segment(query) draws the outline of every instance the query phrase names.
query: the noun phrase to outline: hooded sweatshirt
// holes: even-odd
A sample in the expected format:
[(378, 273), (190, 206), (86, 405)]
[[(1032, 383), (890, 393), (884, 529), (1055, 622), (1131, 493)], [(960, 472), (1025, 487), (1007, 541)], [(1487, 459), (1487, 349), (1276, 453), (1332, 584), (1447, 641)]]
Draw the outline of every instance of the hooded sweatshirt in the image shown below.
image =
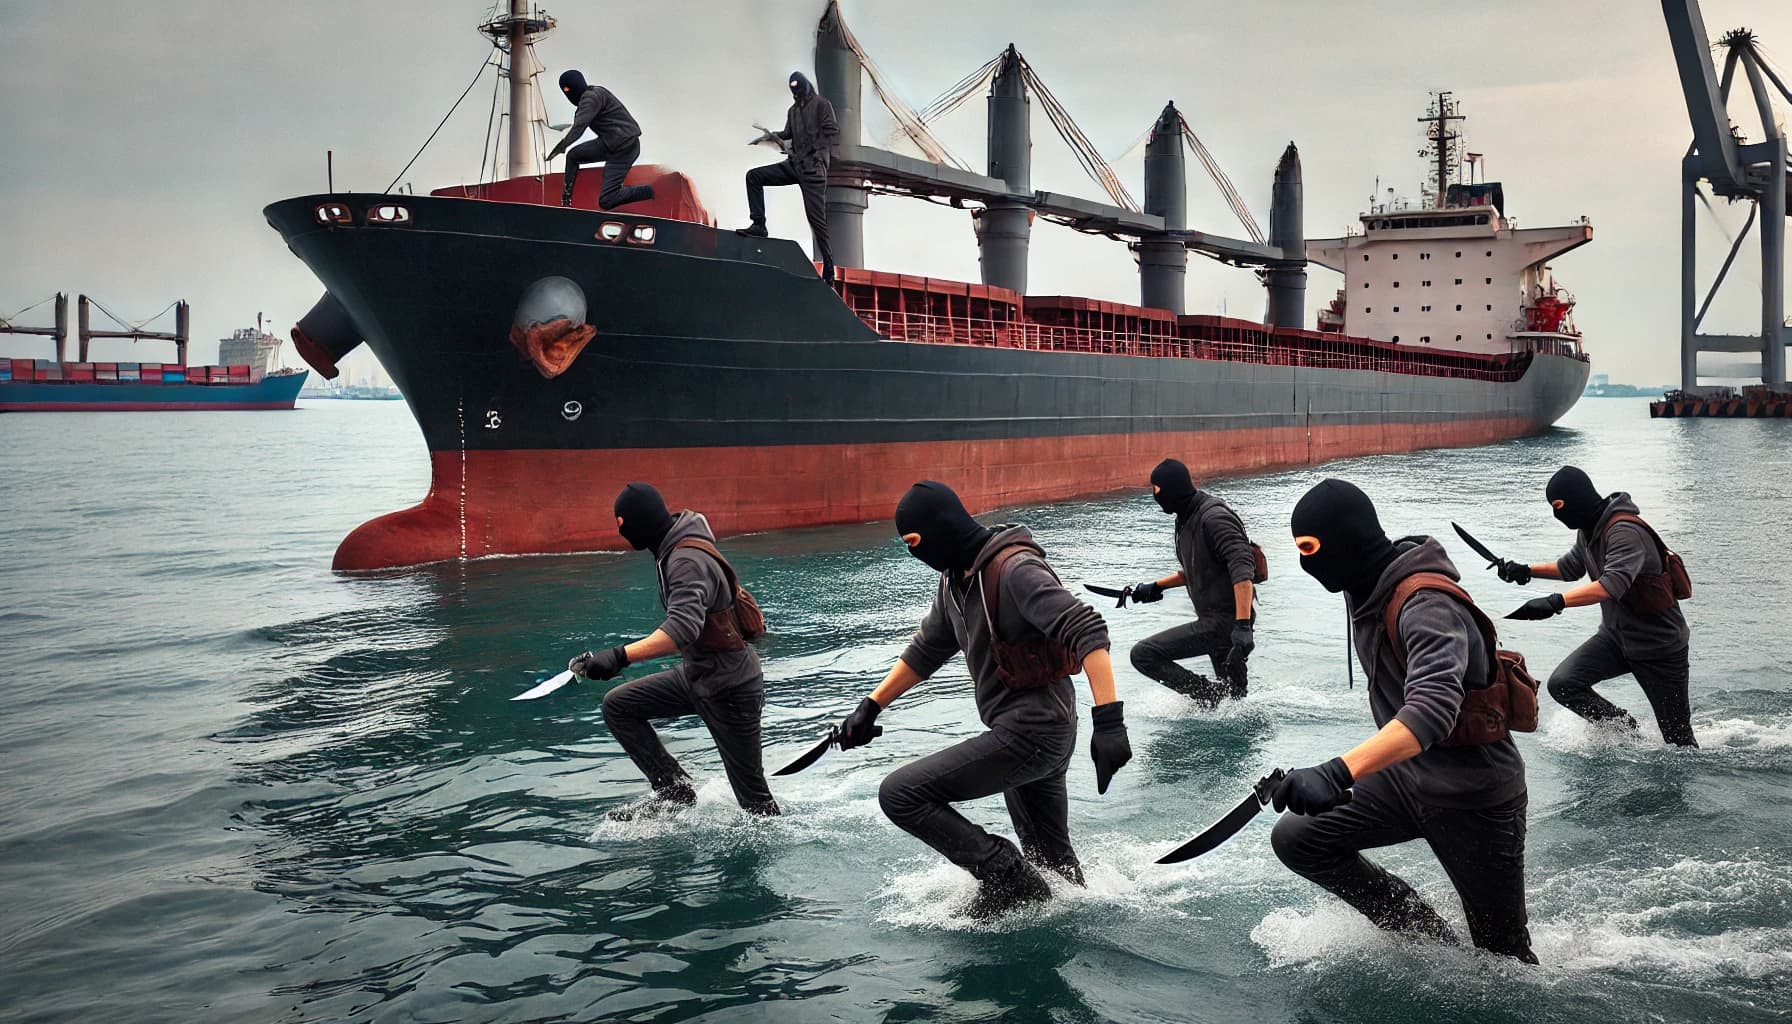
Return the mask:
[[(980, 552), (971, 573), (941, 573), (935, 601), (900, 659), (923, 678), (933, 675), (956, 653), (963, 651), (973, 680), (979, 715), (985, 726), (1023, 732), (1034, 730), (1076, 730), (1075, 692), (1069, 677), (1032, 690), (1009, 690), (998, 681), (981, 583), (981, 571), (1001, 548), (1018, 541), (1031, 542), (1031, 533), (1022, 526), (999, 526)], [(1025, 550), (1006, 561), (1000, 579), (1000, 635), (1009, 642), (1022, 642), (1031, 635), (1051, 636), (1081, 657), (1111, 646), (1102, 616), (1065, 589), (1039, 553)]]
[(1511, 737), (1489, 744), (1453, 748), (1437, 745), (1452, 731), (1466, 690), (1487, 686), (1490, 655), (1470, 610), (1454, 597), (1432, 590), (1420, 591), (1405, 603), (1398, 621), (1400, 639), (1408, 660), (1403, 670), (1386, 635), (1384, 610), (1398, 582), (1417, 572), (1437, 572), (1459, 581), (1459, 574), (1440, 543), (1430, 537), (1410, 537), (1396, 543), (1398, 554), (1382, 573), (1367, 599), (1352, 609), (1353, 642), (1368, 679), (1369, 705), (1378, 728), (1396, 719), (1406, 725), (1423, 749), (1419, 755), (1382, 771), (1425, 804), (1457, 809), (1499, 806), (1527, 792), (1523, 762)]
[(1606, 530), (1606, 523), (1617, 513), (1639, 514), (1639, 510), (1627, 492), (1616, 492), (1607, 499), (1604, 512), (1591, 530), (1580, 529), (1574, 546), (1556, 562), (1561, 580), (1572, 581), (1587, 577), (1602, 584), (1613, 599), (1601, 602), (1602, 630), (1614, 635), (1626, 657), (1650, 658), (1677, 654), (1689, 645), (1689, 629), (1678, 604), (1660, 616), (1641, 616), (1620, 602), (1638, 576), (1663, 572), (1661, 555), (1648, 531), (1634, 522), (1619, 523)]
[(1175, 535), (1176, 555), (1186, 580), (1186, 589), (1200, 620), (1222, 620), (1229, 627), (1236, 615), (1235, 584), (1252, 581), (1255, 571), (1255, 559), (1241, 520), (1226, 502), (1207, 492), (1197, 490), (1191, 510), (1177, 516)]
[(788, 110), (786, 128), (776, 135), (789, 144), (788, 158), (802, 178), (825, 178), (833, 147), (839, 135), (835, 111), (831, 103), (816, 91), (805, 76), (799, 72), (792, 74), (791, 79), (801, 81), (806, 90), (807, 101), (794, 102)]
[(577, 107), (573, 121), (562, 143), (562, 148), (571, 148), (589, 126), (608, 151), (615, 153), (625, 149), (629, 143), (643, 135), (640, 126), (619, 99), (604, 86), (587, 86), (576, 99)]
[(667, 614), (660, 627), (677, 645), (688, 680), (701, 696), (709, 697), (761, 678), (761, 667), (752, 646), (739, 651), (715, 652), (700, 650), (696, 644), (709, 612), (726, 608), (734, 600), (721, 566), (709, 554), (688, 548), (675, 548), (679, 540), (694, 537), (714, 543), (715, 539), (704, 516), (686, 509), (675, 516), (671, 527), (655, 552), (660, 600)]

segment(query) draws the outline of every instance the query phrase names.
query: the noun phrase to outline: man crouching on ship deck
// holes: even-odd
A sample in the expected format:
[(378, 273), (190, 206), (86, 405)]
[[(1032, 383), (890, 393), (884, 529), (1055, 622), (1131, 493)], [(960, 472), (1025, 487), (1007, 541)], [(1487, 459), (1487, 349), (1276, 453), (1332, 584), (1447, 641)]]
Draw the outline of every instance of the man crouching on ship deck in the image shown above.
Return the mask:
[[(1073, 884), (1083, 885), (1083, 875), (1068, 833), (1066, 771), (1074, 750), (1077, 727), (1072, 673), (1086, 670), (1094, 702), (1092, 752), (1100, 794), (1131, 755), (1109, 657), (1109, 638), (1102, 617), (1063, 588), (1026, 527), (986, 528), (973, 519), (949, 486), (925, 480), (913, 486), (898, 505), (894, 522), (911, 555), (940, 573), (935, 599), (909, 646), (876, 689), (844, 721), (838, 732), (842, 750), (871, 742), (876, 716), (911, 687), (935, 673), (953, 654), (963, 650), (973, 680), (978, 713), (988, 731), (900, 768), (883, 781), (878, 799), (888, 818), (975, 876), (980, 886), (966, 913), (986, 918), (1050, 897), (1050, 889), (1034, 865), (1051, 869)], [(1021, 846), (991, 834), (962, 816), (952, 804), (1002, 793)]]
[(568, 667), (577, 674), (598, 681), (615, 677), (628, 665), (676, 653), (683, 659), (676, 667), (620, 685), (605, 696), (601, 711), (612, 734), (653, 786), (649, 799), (609, 813), (617, 821), (696, 802), (692, 782), (655, 733), (651, 720), (697, 715), (711, 731), (737, 802), (750, 814), (779, 815), (780, 809), (769, 789), (762, 766), (761, 718), (766, 694), (758, 656), (742, 636), (734, 614), (738, 585), (732, 568), (719, 553), (705, 516), (685, 509), (673, 517), (657, 489), (646, 483), (629, 483), (613, 503), (618, 531), (635, 549), (651, 551), (655, 557), (659, 597), (667, 615), (661, 626), (645, 639), (573, 658)]
[[(1457, 890), (1475, 946), (1536, 964), (1530, 944), (1523, 873), (1528, 795), (1524, 765), (1507, 728), (1520, 701), (1509, 698), (1503, 710), (1494, 704), (1510, 687), (1493, 685), (1492, 625), (1456, 585), (1458, 573), (1439, 542), (1425, 536), (1390, 541), (1368, 496), (1350, 483), (1329, 478), (1311, 489), (1294, 508), (1290, 522), (1303, 569), (1330, 591), (1348, 594), (1354, 649), (1367, 674), (1370, 707), (1379, 731), (1340, 757), (1289, 773), (1271, 798), (1276, 811), (1287, 810), (1272, 832), (1273, 851), (1286, 866), (1349, 903), (1379, 927), (1455, 941), (1452, 929), (1412, 886), (1362, 855), (1363, 851), (1424, 838)], [(1530, 690), (1531, 725), (1536, 702)]]

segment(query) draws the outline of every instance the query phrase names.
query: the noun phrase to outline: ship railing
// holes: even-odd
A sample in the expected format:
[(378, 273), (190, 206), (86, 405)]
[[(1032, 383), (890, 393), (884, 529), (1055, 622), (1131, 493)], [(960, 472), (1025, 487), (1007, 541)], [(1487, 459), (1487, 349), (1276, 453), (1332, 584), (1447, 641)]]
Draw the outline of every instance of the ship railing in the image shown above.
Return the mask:
[(882, 337), (895, 341), (1140, 357), (1196, 359), (1271, 366), (1364, 371), (1507, 382), (1523, 377), (1534, 351), (1556, 351), (1546, 345), (1494, 356), (1380, 346), (1354, 339), (1322, 337), (1313, 332), (1274, 334), (1264, 331), (1243, 332), (1243, 337), (1212, 339), (1185, 335), (1143, 334), (1015, 320), (865, 309), (858, 315)]

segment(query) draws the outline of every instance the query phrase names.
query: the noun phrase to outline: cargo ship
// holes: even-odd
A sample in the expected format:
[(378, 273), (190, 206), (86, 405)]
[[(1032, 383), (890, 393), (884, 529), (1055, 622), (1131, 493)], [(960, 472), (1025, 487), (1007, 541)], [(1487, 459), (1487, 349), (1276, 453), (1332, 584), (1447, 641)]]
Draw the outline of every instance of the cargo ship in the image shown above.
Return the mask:
[[(419, 421), (432, 463), (432, 486), (419, 505), (365, 522), (340, 543), (334, 567), (352, 571), (497, 555), (577, 552), (619, 548), (608, 499), (628, 480), (653, 480), (675, 505), (701, 509), (722, 534), (885, 518), (914, 479), (947, 480), (978, 511), (1141, 487), (1154, 463), (1173, 454), (1204, 479), (1372, 453), (1482, 444), (1545, 430), (1582, 395), (1589, 361), (1546, 261), (1592, 239), (1590, 224), (1518, 230), (1505, 215), (1500, 184), (1454, 181), (1458, 114), (1445, 93), (1432, 107), (1430, 145), (1443, 147), (1430, 197), (1413, 205), (1379, 202), (1343, 238), (1303, 240), (1299, 154), (1291, 143), (1278, 164), (1268, 238), (1231, 239), (1184, 225), (1185, 120), (1167, 105), (1147, 144), (1143, 208), (1036, 191), (1028, 183), (1030, 70), (1013, 46), (990, 63), (990, 174), (857, 144), (861, 50), (830, 3), (816, 33), (817, 88), (833, 102), (843, 131), (829, 174), (828, 212), (839, 276), (830, 283), (796, 242), (719, 231), (685, 175), (638, 164), (627, 181), (654, 185), (654, 199), (607, 212), (595, 209), (598, 173), (582, 174), (572, 209), (559, 208), (560, 174), (531, 174), (417, 195), (332, 193), (291, 198), (266, 207), (267, 219), (327, 290), (292, 334), (302, 356), (325, 376), (359, 343), (371, 347)], [(971, 283), (864, 269), (860, 218), (869, 194), (927, 195), (972, 210), (985, 280)], [(1036, 218), (1130, 241), (1141, 266), (1140, 304), (1026, 292), (1026, 241)], [(1266, 322), (1185, 313), (1181, 293), (1188, 251), (1260, 270), (1268, 292)], [(553, 20), (515, 0), (487, 29), (519, 55)], [(1341, 270), (1346, 283), (1313, 331), (1303, 327), (1307, 262)], [(511, 93), (512, 172), (525, 165), (530, 108)]]
[[(0, 358), (0, 412), (190, 411), (292, 409), (308, 374), (305, 370), (267, 368), (283, 342), (258, 327), (241, 329), (220, 342), (220, 365), (186, 365), (188, 312), (185, 302), (176, 304), (177, 327), (173, 333), (148, 332), (134, 327), (124, 331), (96, 331), (88, 328), (88, 298), (80, 296), (80, 359), (63, 360), (68, 322), (66, 296), (57, 295), (55, 327), (22, 329), (5, 324), (4, 333), (42, 334), (54, 338), (58, 359)], [(174, 363), (88, 361), (90, 340), (119, 337), (175, 341), (179, 359)]]

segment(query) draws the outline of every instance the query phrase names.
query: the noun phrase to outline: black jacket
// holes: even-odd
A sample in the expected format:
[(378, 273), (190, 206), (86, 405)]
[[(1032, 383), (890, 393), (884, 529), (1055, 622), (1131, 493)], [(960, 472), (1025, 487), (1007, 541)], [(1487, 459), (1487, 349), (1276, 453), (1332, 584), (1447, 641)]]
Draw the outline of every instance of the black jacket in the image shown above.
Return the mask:
[(605, 87), (593, 85), (587, 88), (578, 101), (576, 113), (568, 132), (558, 146), (563, 150), (570, 148), (589, 126), (608, 151), (617, 152), (642, 135), (642, 129), (619, 99)]
[(839, 135), (834, 107), (826, 98), (816, 93), (804, 103), (793, 103), (788, 110), (786, 128), (775, 135), (789, 144), (788, 158), (800, 175), (806, 178), (825, 178), (833, 147)]

